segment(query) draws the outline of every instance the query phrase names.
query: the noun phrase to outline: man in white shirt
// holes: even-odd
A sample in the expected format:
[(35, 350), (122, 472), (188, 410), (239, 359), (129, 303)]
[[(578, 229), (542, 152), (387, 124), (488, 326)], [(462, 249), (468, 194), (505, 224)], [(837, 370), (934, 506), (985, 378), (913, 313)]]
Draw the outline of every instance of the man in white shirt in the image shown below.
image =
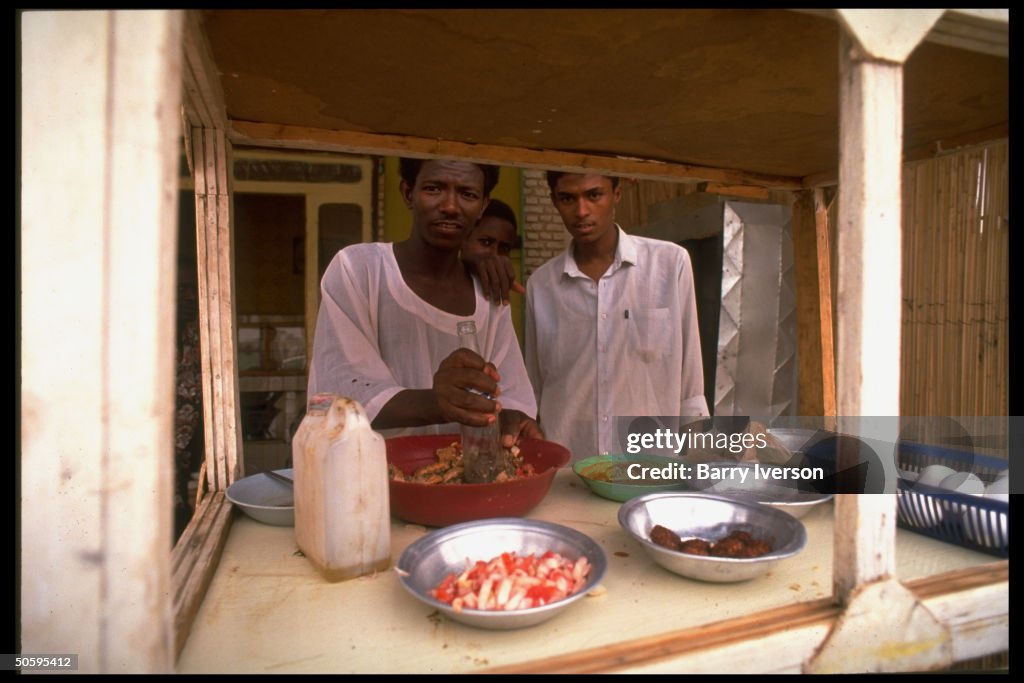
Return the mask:
[(682, 425), (709, 414), (705, 396), (692, 267), (686, 249), (666, 241), (628, 235), (614, 221), (614, 211), (621, 195), (617, 178), (548, 171), (552, 200), (573, 240), (567, 249), (538, 268), (527, 281), (525, 354), (527, 369), (538, 401), (539, 421), (548, 439), (569, 447), (574, 461), (598, 454), (625, 452), (616, 419), (628, 416), (680, 416)]
[[(344, 248), (333, 258), (321, 281), (321, 300), (308, 383), (308, 397), (326, 391), (350, 397), (362, 404), (374, 428), (387, 437), (403, 434), (458, 433), (459, 423), (482, 426), (500, 417), (506, 446), (521, 436), (542, 437), (535, 420), (536, 404), (507, 306), (491, 305), (458, 256), (463, 239), (479, 218), (498, 179), (498, 167), (458, 161), (402, 159), (400, 190), (414, 221), (409, 239), (402, 242), (357, 244)], [(472, 319), (476, 324), (481, 355), (459, 348), (456, 323)], [(495, 396), (494, 401), (469, 389)]]

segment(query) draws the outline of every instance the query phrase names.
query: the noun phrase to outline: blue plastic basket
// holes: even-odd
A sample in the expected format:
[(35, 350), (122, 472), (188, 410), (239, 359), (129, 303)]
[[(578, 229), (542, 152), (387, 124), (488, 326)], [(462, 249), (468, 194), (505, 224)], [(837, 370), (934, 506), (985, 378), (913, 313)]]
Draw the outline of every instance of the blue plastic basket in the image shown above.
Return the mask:
[[(1009, 503), (969, 494), (958, 493), (901, 479), (898, 483), (898, 525), (910, 531), (992, 555), (1003, 557), (1009, 557)], [(901, 441), (897, 449), (897, 465), (898, 469), (919, 474), (928, 465), (940, 464), (962, 472), (974, 472), (987, 486), (1008, 469), (1008, 461), (970, 452)]]

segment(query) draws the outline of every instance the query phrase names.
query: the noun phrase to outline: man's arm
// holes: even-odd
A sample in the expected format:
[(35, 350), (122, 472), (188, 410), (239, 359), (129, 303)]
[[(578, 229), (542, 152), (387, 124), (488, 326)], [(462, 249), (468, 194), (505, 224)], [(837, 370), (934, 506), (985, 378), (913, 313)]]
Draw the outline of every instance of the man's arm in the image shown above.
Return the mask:
[(337, 254), (327, 268), (321, 282), (321, 301), (316, 324), (307, 391), (310, 398), (319, 393), (328, 392), (348, 397), (360, 403), (372, 421), (381, 407), (403, 388), (382, 358), (377, 333), (377, 303), (371, 299), (372, 282), (379, 276), (373, 254), (364, 249), (354, 249), (350, 247)]
[(520, 294), (525, 294), (525, 288), (516, 278), (515, 268), (508, 256), (498, 255), (490, 257), (485, 257), (475, 260), (466, 260), (471, 273), (475, 274), (480, 282), (483, 293), (487, 299), (499, 305), (507, 305), (509, 301), (509, 291), (515, 291)]
[(679, 269), (678, 280), (680, 311), (680, 323), (682, 327), (682, 359), (680, 393), (680, 417), (708, 416), (710, 413), (704, 391), (703, 360), (702, 356), (692, 267), (688, 252), (682, 248), (682, 262)]

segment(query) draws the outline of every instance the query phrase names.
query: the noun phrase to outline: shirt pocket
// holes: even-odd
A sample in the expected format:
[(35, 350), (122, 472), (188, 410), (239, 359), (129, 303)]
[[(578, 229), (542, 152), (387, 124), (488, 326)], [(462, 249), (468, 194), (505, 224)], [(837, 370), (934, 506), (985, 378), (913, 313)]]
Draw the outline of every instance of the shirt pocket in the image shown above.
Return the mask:
[(672, 333), (672, 322), (669, 308), (650, 308), (646, 309), (629, 309), (630, 332), (631, 336), (630, 344), (632, 355), (644, 363), (652, 363), (660, 361), (666, 357), (667, 348), (675, 337)]

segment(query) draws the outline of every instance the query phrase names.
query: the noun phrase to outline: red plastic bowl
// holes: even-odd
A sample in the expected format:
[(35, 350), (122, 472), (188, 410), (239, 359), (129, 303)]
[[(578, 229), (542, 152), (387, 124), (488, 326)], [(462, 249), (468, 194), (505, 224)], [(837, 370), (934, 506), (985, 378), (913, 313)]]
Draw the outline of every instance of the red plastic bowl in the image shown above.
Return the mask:
[[(548, 493), (557, 470), (568, 463), (571, 454), (565, 447), (551, 441), (524, 438), (518, 443), (525, 463), (532, 464), (538, 474), (533, 476), (499, 483), (477, 484), (428, 484), (390, 480), (390, 506), (392, 515), (407, 522), (436, 527), (485, 518), (522, 516), (534, 508)], [(408, 475), (420, 467), (436, 462), (436, 451), (461, 439), (458, 434), (395, 437), (386, 440), (388, 462), (394, 465)]]

